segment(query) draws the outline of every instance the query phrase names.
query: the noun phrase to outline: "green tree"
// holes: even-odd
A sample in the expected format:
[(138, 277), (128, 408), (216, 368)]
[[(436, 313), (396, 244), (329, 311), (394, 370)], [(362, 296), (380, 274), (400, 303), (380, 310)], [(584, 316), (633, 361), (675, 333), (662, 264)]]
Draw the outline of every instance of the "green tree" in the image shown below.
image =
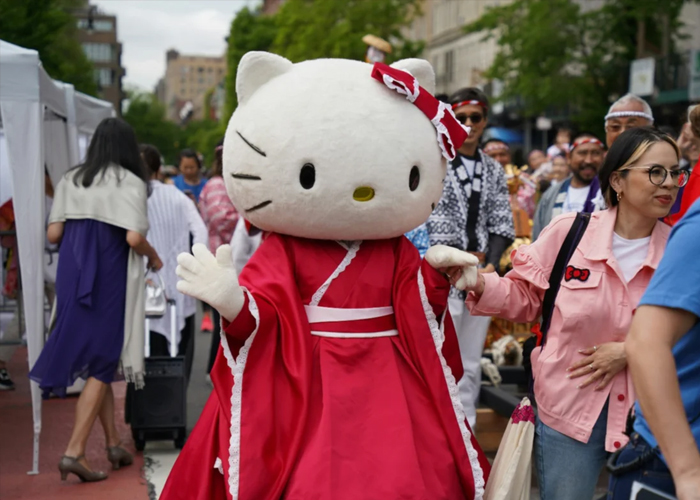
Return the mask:
[(235, 82), (238, 65), (244, 54), (250, 51), (269, 51), (275, 38), (276, 31), (275, 18), (270, 16), (262, 16), (259, 11), (254, 11), (245, 7), (237, 13), (231, 24), (230, 34), (228, 38), (227, 59), (227, 73), (225, 85), (226, 95), (223, 123), (227, 123), (238, 104), (235, 89)]
[(362, 37), (367, 34), (373, 34), (391, 42), (396, 52), (401, 57), (415, 57), (422, 49), (422, 44), (407, 43), (401, 32), (401, 28), (409, 25), (416, 15), (420, 14), (420, 0), (289, 0), (282, 5), (276, 16), (279, 29), (272, 50), (295, 62), (311, 59), (330, 57), (364, 60), (367, 47), (362, 41)]
[(157, 147), (167, 164), (175, 164), (181, 149), (190, 148), (204, 155), (206, 167), (210, 165), (216, 145), (223, 137), (225, 130), (225, 124), (209, 119), (197, 120), (191, 120), (183, 127), (166, 119), (165, 106), (159, 102), (154, 94), (132, 89), (127, 90), (128, 105), (123, 117), (134, 129), (139, 143), (148, 143)]
[(612, 96), (626, 92), (630, 61), (637, 56), (637, 31), (640, 24), (647, 27), (645, 39), (648, 51), (662, 46), (663, 32), (659, 27), (659, 19), (668, 17), (668, 39), (672, 40), (680, 26), (678, 18), (684, 0), (670, 0), (663, 2), (652, 0), (609, 0), (602, 8), (594, 10), (582, 10), (579, 4), (571, 0), (515, 0), (510, 4), (489, 9), (478, 19), (464, 28), (471, 33), (485, 30), (485, 39), (495, 39), (498, 46), (498, 52), (491, 67), (486, 71), (485, 77), (501, 80), (504, 85), (503, 100), (520, 99), (526, 116), (534, 116), (556, 109), (567, 109), (578, 124), (587, 129), (602, 132), (602, 119)]
[(77, 5), (75, 0), (0, 0), (0, 39), (27, 48), (37, 50), (43, 66), (51, 77), (74, 85), (76, 89), (87, 94), (96, 95), (97, 89), (92, 65), (85, 55), (75, 35), (77, 30), (75, 18), (69, 13), (69, 9)]
[(204, 156), (204, 163), (206, 167), (210, 167), (214, 156), (214, 150), (219, 141), (223, 138), (225, 131), (225, 125), (216, 121), (208, 119), (201, 120), (189, 121), (181, 133), (181, 148), (190, 148), (200, 153)]
[(139, 143), (148, 143), (157, 147), (167, 163), (174, 164), (180, 150), (183, 146), (183, 132), (175, 123), (165, 120), (165, 106), (159, 102), (154, 94), (141, 92), (134, 90), (127, 90), (128, 106), (123, 118), (134, 128)]

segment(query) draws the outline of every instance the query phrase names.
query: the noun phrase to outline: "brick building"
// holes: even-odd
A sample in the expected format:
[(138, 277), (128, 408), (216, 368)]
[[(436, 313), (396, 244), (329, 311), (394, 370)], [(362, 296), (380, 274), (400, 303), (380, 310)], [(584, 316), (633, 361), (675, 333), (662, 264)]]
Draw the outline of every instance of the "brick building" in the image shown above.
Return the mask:
[(122, 87), (122, 79), (127, 71), (121, 66), (122, 45), (117, 38), (117, 16), (107, 14), (101, 11), (96, 7), (85, 1), (82, 7), (73, 11), (77, 24), (77, 37), (87, 57), (92, 63), (94, 67), (94, 73), (98, 88), (98, 95), (101, 99), (111, 102), (119, 115), (121, 115), (121, 104), (125, 96)]
[(166, 106), (166, 118), (172, 121), (181, 122), (191, 119), (198, 120), (204, 118), (204, 95), (211, 89), (220, 85), (226, 75), (226, 61), (224, 57), (217, 57), (194, 55), (183, 55), (175, 50), (169, 50), (166, 54), (166, 72), (163, 79), (156, 88), (156, 93)]

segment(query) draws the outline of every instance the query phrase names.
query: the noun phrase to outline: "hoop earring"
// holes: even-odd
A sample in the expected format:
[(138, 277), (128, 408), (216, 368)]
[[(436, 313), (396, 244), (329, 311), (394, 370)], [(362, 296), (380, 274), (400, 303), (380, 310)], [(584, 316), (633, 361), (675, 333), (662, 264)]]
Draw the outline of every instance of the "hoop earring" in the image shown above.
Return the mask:
[(617, 192), (617, 201), (620, 202), (623, 196), (623, 193), (621, 192)]

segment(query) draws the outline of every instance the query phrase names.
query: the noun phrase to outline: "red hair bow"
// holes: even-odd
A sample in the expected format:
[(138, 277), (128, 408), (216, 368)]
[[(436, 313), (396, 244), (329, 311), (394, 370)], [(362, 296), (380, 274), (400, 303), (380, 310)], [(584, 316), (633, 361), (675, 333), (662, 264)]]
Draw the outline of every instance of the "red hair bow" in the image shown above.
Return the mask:
[(375, 63), (372, 70), (371, 76), (399, 94), (404, 95), (406, 99), (415, 105), (431, 120), (437, 131), (437, 140), (444, 157), (450, 160), (454, 159), (458, 149), (469, 136), (469, 129), (458, 121), (449, 105), (436, 99), (432, 94), (420, 86), (415, 78), (408, 72), (394, 68), (382, 63)]

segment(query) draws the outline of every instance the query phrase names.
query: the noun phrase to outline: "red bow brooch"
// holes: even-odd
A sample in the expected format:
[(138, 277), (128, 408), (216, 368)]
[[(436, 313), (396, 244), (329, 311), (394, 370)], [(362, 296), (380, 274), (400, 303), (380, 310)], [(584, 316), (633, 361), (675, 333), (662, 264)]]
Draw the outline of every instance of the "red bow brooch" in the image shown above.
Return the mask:
[(590, 270), (586, 269), (578, 269), (572, 266), (568, 266), (566, 270), (565, 277), (565, 281), (578, 280), (583, 282), (587, 281), (590, 276)]
[(456, 151), (463, 143), (469, 135), (469, 129), (458, 121), (449, 105), (437, 99), (429, 92), (420, 86), (415, 78), (408, 72), (394, 68), (382, 63), (375, 63), (372, 70), (371, 76), (399, 94), (404, 95), (406, 99), (415, 105), (431, 120), (437, 131), (437, 140), (444, 157), (451, 161), (456, 155)]

